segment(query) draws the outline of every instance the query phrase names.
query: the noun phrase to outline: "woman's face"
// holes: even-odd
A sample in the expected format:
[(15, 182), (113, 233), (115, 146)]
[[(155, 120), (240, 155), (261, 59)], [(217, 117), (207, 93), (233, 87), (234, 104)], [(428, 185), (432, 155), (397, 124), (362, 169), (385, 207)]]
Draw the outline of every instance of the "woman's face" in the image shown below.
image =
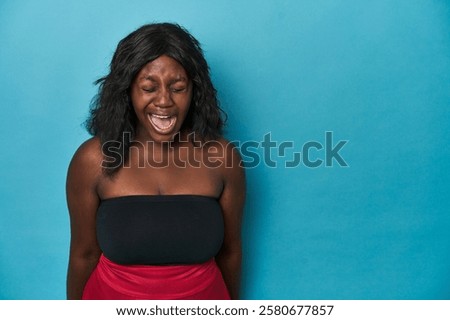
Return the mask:
[(175, 60), (167, 56), (163, 55), (145, 65), (137, 75), (131, 86), (131, 101), (138, 119), (136, 138), (158, 142), (171, 141), (173, 137), (180, 129), (185, 119), (188, 112), (192, 96), (192, 85), (183, 67)]

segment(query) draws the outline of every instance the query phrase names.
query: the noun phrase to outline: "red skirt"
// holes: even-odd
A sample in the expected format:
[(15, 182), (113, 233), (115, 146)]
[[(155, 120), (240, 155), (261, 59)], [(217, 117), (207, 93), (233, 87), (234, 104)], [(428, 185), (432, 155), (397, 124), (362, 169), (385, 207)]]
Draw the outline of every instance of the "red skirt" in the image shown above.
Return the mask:
[(140, 265), (120, 265), (113, 262), (101, 255), (99, 262), (88, 280), (84, 289), (82, 299), (91, 300), (176, 300), (228, 300), (230, 297), (220, 271), (214, 259), (201, 264), (185, 265), (154, 266)]

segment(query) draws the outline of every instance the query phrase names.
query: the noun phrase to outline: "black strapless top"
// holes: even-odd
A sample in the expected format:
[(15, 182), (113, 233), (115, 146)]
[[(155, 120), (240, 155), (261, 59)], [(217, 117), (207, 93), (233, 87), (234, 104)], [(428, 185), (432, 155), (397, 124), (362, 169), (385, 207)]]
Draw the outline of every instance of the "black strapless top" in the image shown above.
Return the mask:
[(135, 195), (106, 199), (101, 202), (97, 212), (97, 236), (100, 247), (107, 258), (118, 264), (133, 265), (188, 264), (203, 263), (216, 255), (222, 246), (224, 231), (222, 211), (217, 199), (211, 197), (194, 195)]

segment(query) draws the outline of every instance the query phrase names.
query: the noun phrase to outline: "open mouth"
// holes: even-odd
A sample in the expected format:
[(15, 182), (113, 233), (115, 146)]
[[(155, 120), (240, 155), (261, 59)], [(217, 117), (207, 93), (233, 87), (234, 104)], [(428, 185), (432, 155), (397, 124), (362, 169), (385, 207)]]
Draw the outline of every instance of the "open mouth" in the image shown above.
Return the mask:
[(173, 129), (175, 125), (176, 121), (176, 116), (161, 115), (153, 114), (147, 114), (147, 116), (150, 122), (154, 128), (158, 133), (165, 134), (170, 133)]

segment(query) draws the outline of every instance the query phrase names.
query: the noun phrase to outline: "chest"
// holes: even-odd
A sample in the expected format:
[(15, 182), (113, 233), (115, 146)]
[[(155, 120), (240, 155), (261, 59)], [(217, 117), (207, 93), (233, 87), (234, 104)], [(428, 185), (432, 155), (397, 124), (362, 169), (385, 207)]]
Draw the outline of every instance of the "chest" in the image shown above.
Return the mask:
[(197, 152), (195, 153), (187, 149), (171, 153), (172, 154), (156, 155), (150, 154), (151, 157), (145, 154), (137, 152), (139, 150), (131, 150), (129, 159), (117, 173), (113, 178), (105, 178), (100, 181), (98, 191), (101, 198), (107, 198), (130, 195), (149, 194), (187, 194), (204, 195), (218, 198), (223, 188), (223, 179), (220, 167), (212, 166), (208, 166), (204, 159), (204, 154)]

